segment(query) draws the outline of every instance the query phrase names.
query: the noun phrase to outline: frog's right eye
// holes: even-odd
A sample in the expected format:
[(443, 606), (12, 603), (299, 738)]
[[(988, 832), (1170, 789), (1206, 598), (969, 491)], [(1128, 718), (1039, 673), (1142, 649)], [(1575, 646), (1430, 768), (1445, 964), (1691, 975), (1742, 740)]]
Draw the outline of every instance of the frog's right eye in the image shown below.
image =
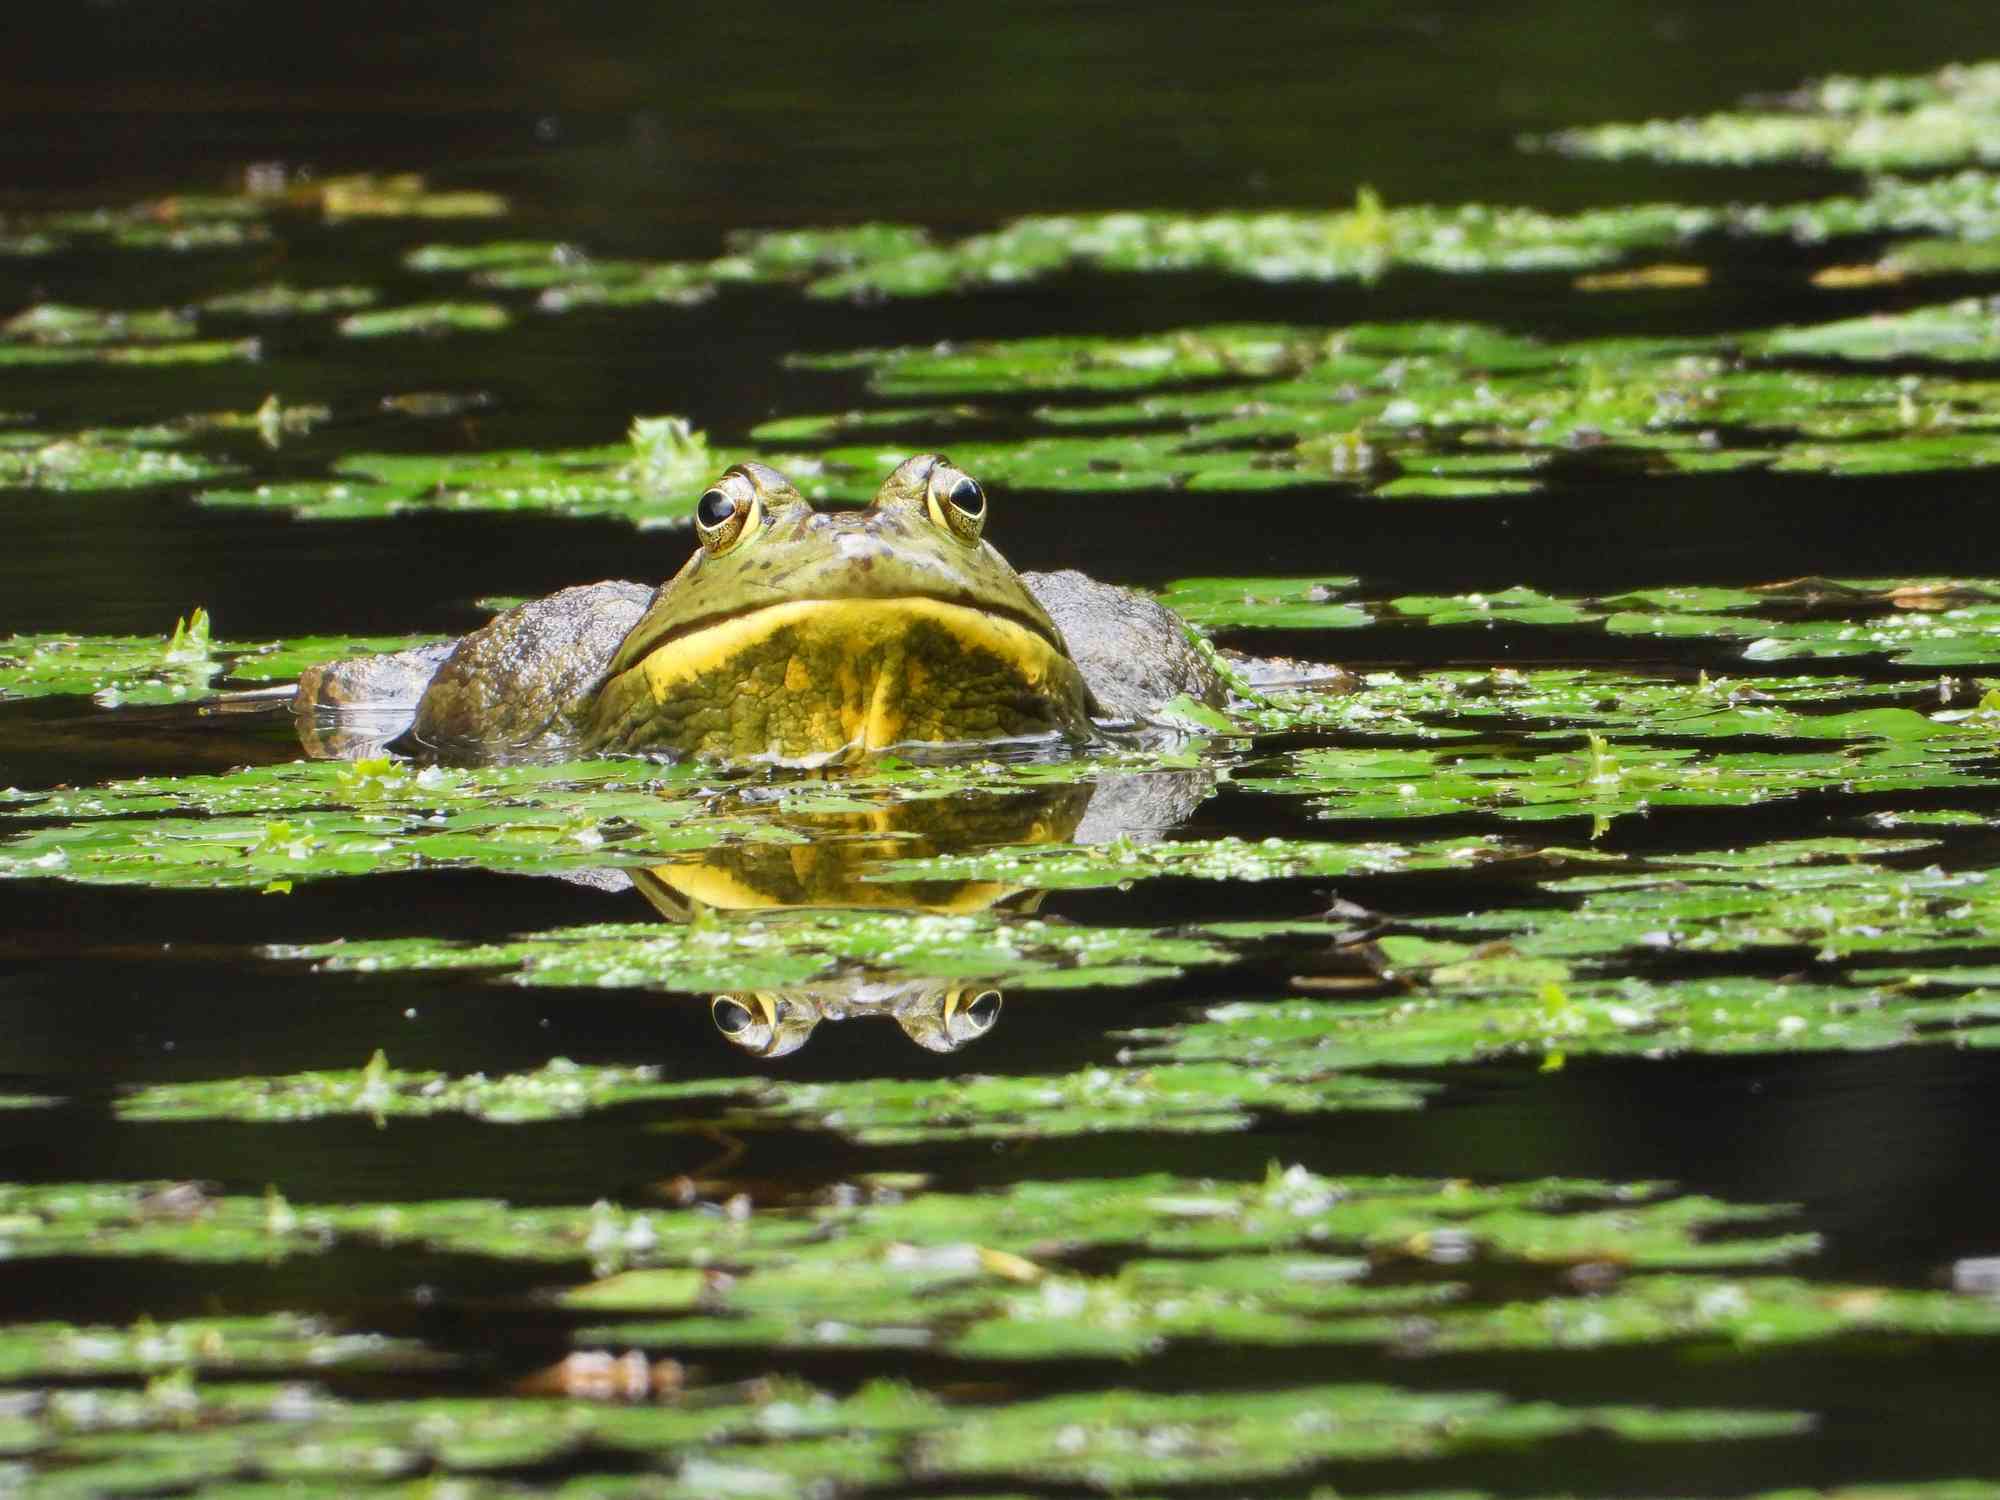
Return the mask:
[(695, 508), (695, 527), (702, 546), (712, 556), (726, 553), (755, 531), (761, 509), (761, 503), (755, 486), (741, 473), (732, 470), (700, 496)]
[(735, 502), (721, 489), (711, 489), (704, 494), (698, 503), (697, 516), (704, 528), (711, 530), (719, 529), (736, 511)]
[(969, 547), (978, 545), (987, 513), (986, 494), (978, 482), (940, 457), (930, 472), (926, 492), (927, 507), (933, 521)]

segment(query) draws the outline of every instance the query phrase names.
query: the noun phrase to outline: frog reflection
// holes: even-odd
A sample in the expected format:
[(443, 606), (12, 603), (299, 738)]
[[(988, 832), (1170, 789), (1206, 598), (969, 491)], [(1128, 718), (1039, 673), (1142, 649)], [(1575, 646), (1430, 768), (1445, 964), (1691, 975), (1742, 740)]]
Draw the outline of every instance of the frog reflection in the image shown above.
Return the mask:
[[(1004, 881), (960, 879), (873, 879), (888, 859), (915, 860), (998, 847), (1054, 844), (1073, 839), (1094, 798), (1091, 785), (1075, 783), (1008, 792), (985, 791), (782, 817), (779, 827), (805, 837), (795, 842), (755, 842), (698, 852), (681, 861), (632, 870), (631, 881), (668, 920), (698, 922), (816, 910), (898, 910), (947, 914), (1034, 911), (1044, 892)], [(1002, 992), (985, 983), (856, 969), (795, 987), (727, 992), (713, 996), (709, 1010), (717, 1030), (731, 1043), (761, 1059), (776, 1059), (799, 1049), (822, 1022), (877, 1018), (892, 1019), (913, 1042), (931, 1052), (951, 1053), (989, 1033), (1000, 1019)], [(825, 778), (828, 789), (838, 788), (838, 776)]]
[[(675, 861), (626, 871), (631, 882), (667, 920), (690, 923), (783, 922), (788, 914), (833, 911), (901, 911), (950, 915), (1033, 913), (1046, 893), (1018, 882), (941, 877), (883, 878), (886, 862), (924, 860), (991, 849), (1060, 844), (1083, 839), (1100, 801), (1118, 810), (1111, 829), (1097, 836), (1148, 836), (1140, 808), (1151, 807), (1159, 829), (1184, 816), (1211, 784), (1207, 773), (1162, 775), (1152, 797), (1133, 796), (1131, 776), (1002, 790), (959, 791), (929, 798), (854, 782), (837, 771), (731, 793), (735, 811), (763, 813), (771, 836), (689, 853)], [(797, 987), (732, 991), (712, 997), (711, 1018), (725, 1039), (759, 1058), (774, 1059), (799, 1049), (821, 1022), (878, 1017), (892, 1019), (913, 1042), (929, 1051), (948, 1054), (991, 1032), (1001, 1014), (1002, 992), (977, 978), (925, 976), (921, 953), (865, 965), (859, 958)], [(812, 797), (843, 804), (828, 811), (787, 811)]]
[(785, 990), (729, 992), (713, 996), (710, 1014), (719, 1032), (732, 1043), (760, 1058), (777, 1058), (801, 1048), (820, 1022), (879, 1017), (891, 1018), (913, 1042), (932, 1052), (951, 1053), (989, 1033), (999, 1021), (1003, 996), (997, 988), (919, 980), (882, 981), (859, 978)]
[[(875, 879), (889, 860), (922, 860), (1004, 846), (1036, 846), (1067, 841), (1075, 835), (1093, 800), (1093, 787), (1080, 783), (1012, 792), (986, 791), (882, 803), (868, 808), (777, 815), (772, 824), (786, 839), (754, 841), (700, 851), (682, 860), (631, 871), (634, 886), (669, 920), (698, 921), (713, 913), (817, 909), (901, 910), (942, 913), (1035, 910), (1042, 893), (1017, 884), (982, 880), (926, 878)], [(827, 789), (838, 792), (838, 779), (824, 779)]]

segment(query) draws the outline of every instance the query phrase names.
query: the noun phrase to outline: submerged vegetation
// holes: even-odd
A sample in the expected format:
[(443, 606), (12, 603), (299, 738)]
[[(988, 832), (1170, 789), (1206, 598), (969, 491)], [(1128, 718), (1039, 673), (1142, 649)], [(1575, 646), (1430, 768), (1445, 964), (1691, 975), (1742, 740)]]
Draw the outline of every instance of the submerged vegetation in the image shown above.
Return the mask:
[[(0, 1491), (45, 1494), (764, 1496), (1636, 1492), (1703, 1461), (1691, 1493), (1772, 1494), (1884, 1367), (1941, 1404), (2000, 1338), (1991, 1249), (1868, 1278), (1827, 1227), (1826, 1192), (1661, 1151), (1732, 1193), (1533, 1164), (1594, 1159), (1546, 1102), (1570, 1082), (1639, 1094), (1662, 1078), (1793, 1078), (1856, 1056), (1976, 1060), (2000, 1042), (2000, 575), (1976, 552), (1948, 575), (1796, 577), (1775, 545), (1720, 582), (1650, 561), (1643, 584), (1422, 593), (1353, 575), (1336, 546), (1269, 577), (1188, 545), (1158, 594), (1222, 645), (1349, 662), (1359, 686), (1336, 693), (1227, 656), (1239, 694), (1069, 757), (904, 755), (814, 771), (608, 758), (481, 766), (298, 758), (281, 686), (311, 664), (427, 642), (428, 599), (368, 632), (247, 641), (197, 607), (154, 636), (35, 627), (0, 640), (0, 742), (36, 751), (0, 796), (0, 878), (37, 919), (5, 941), (12, 961), (84, 956), (143, 976), (162, 1055), (64, 1074), (24, 1035), (0, 1123), (77, 1150), (0, 1187), (0, 1257), (42, 1280), (37, 1314), (0, 1328)], [(705, 258), (596, 257), (492, 193), (395, 176), (271, 179), (95, 212), (8, 209), (0, 255), (170, 257), (213, 279), (170, 305), (88, 306), (46, 296), (0, 323), (0, 488), (16, 507), (135, 502), (157, 527), (268, 519), (411, 526), (496, 513), (675, 528), (719, 468), (756, 455), (836, 504), (872, 494), (887, 457), (931, 447), (1033, 508), (1291, 507), (1337, 538), (1414, 504), (1440, 517), (1681, 505), (1702, 483), (1864, 485), (1892, 511), (2000, 461), (2000, 64), (1914, 77), (1827, 80), (1756, 111), (1573, 131), (1533, 145), (1576, 156), (1899, 171), (1791, 203), (1542, 210), (1394, 204), (1370, 189), (1339, 210), (1029, 216), (957, 238), (902, 223), (741, 232)], [(1566, 334), (1465, 317), (1187, 322), (1117, 333), (886, 340), (774, 354), (755, 426), (621, 412), (548, 445), (480, 381), (487, 349), (598, 316), (670, 331), (725, 306), (1001, 295), (1061, 278), (1354, 283), (1503, 274), (1593, 304)], [(1811, 315), (1625, 332), (1607, 303), (1737, 296), (1746, 245), (1772, 257)], [(630, 1044), (510, 1060), (499, 1031), (622, 1006), (647, 1018)], [(420, 353), (430, 387), (334, 388), (311, 364), (352, 339)], [(2000, 1497), (1921, 1434), (1882, 1496)], [(241, 752), (131, 771), (131, 723), (200, 726)], [(215, 965), (270, 985), (252, 1035), (206, 1035)], [(77, 365), (118, 381), (116, 399), (44, 400), (32, 381)], [(1521, 1098), (1519, 1155), (1466, 1128), (1495, 1097)], [(304, 1017), (345, 1017), (331, 1057), (288, 1045)], [(193, 369), (235, 372), (210, 411), (186, 412)], [(239, 377), (269, 357), (288, 383), (258, 407)], [(326, 240), (359, 252), (313, 273), (282, 254)], [(424, 1013), (467, 1028), (443, 1047), (395, 1031)], [(1704, 1141), (1719, 1083), (1670, 1121)]]

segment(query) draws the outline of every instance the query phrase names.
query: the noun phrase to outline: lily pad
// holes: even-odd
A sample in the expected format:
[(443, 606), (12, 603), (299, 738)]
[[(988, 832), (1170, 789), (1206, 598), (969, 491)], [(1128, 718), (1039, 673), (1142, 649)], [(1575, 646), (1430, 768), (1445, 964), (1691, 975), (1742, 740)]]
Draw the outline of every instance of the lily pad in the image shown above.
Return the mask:
[(156, 1324), (146, 1320), (127, 1328), (76, 1326), (58, 1323), (14, 1323), (0, 1333), (0, 1374), (10, 1381), (118, 1377), (200, 1372), (203, 1376), (231, 1376), (339, 1368), (350, 1371), (430, 1367), (442, 1362), (416, 1342), (373, 1334), (343, 1333), (321, 1321), (285, 1312), (266, 1316), (202, 1319)]
[(739, 819), (709, 815), (692, 796), (685, 775), (639, 762), (500, 767), (458, 772), (382, 761), (312, 762), (248, 769), (223, 776), (131, 781), (82, 792), (58, 792), (16, 801), (12, 815), (62, 819), (0, 842), (0, 876), (184, 887), (266, 886), (272, 882), (452, 865), (526, 873), (658, 862), (678, 852), (761, 835)]
[(1560, 132), (1549, 143), (1568, 154), (1618, 160), (1635, 158), (1706, 165), (1738, 166), (1797, 161), (1820, 162), (1871, 172), (1949, 167), (2000, 160), (2000, 63), (1952, 64), (1934, 74), (1867, 78), (1837, 76), (1810, 83), (1780, 101), (1784, 108), (1719, 113), (1696, 119), (1606, 125)]
[(1981, 299), (1963, 299), (1952, 303), (1923, 307), (1897, 313), (1883, 313), (1806, 328), (1778, 330), (1753, 344), (1755, 351), (1778, 356), (1835, 357), (1852, 360), (1926, 359), (1947, 361), (1990, 362), (2000, 357), (2000, 315)]
[(183, 702), (204, 695), (222, 678), (250, 682), (291, 680), (310, 665), (364, 652), (399, 650), (429, 637), (302, 637), (287, 641), (237, 645), (213, 639), (207, 611), (197, 608), (166, 637), (114, 637), (47, 634), (14, 636), (0, 642), (0, 699), (57, 695), (92, 695), (100, 705)]
[[(944, 244), (877, 226), (874, 244), (841, 243), (851, 265), (810, 282), (808, 292), (820, 297), (929, 296), (984, 285), (1012, 284), (1080, 267), (1113, 272), (1221, 271), (1268, 280), (1374, 280), (1399, 265), (1456, 273), (1583, 268), (1604, 263), (1633, 248), (1657, 249), (1679, 243), (1714, 224), (1711, 211), (1662, 204), (1593, 211), (1566, 217), (1506, 206), (1387, 206), (1373, 190), (1362, 189), (1352, 210), (1323, 213), (1222, 213), (1204, 216), (1125, 212), (1088, 216), (1042, 215), (1013, 220), (996, 231)], [(752, 260), (771, 256), (770, 243), (759, 236), (743, 245)], [(783, 243), (789, 249), (811, 252), (812, 237), (792, 232)]]
[(330, 971), (467, 970), (503, 973), (514, 983), (557, 986), (626, 987), (693, 992), (777, 989), (831, 977), (849, 965), (911, 965), (940, 982), (962, 980), (1021, 988), (1132, 985), (1170, 974), (1182, 966), (1224, 962), (1230, 950), (1200, 939), (1133, 930), (1002, 919), (993, 914), (799, 911), (767, 915), (757, 920), (687, 927), (631, 923), (568, 928), (492, 944), (452, 945), (425, 939), (396, 939), (289, 950), (287, 956), (315, 958)]
[(663, 1084), (658, 1067), (589, 1067), (558, 1058), (533, 1072), (490, 1079), (478, 1074), (456, 1078), (436, 1072), (397, 1070), (379, 1050), (365, 1067), (353, 1071), (312, 1073), (267, 1079), (253, 1077), (192, 1084), (158, 1085), (135, 1091), (118, 1102), (120, 1117), (138, 1120), (224, 1119), (256, 1122), (312, 1120), (332, 1115), (361, 1115), (377, 1120), (455, 1113), (498, 1124), (541, 1122), (623, 1104), (730, 1092), (728, 1083)]
[(380, 294), (374, 287), (350, 284), (301, 288), (282, 282), (273, 282), (237, 292), (212, 296), (201, 304), (205, 311), (217, 314), (274, 319), (321, 315), (369, 307), (379, 300)]
[(351, 313), (339, 321), (338, 331), (347, 337), (366, 338), (401, 335), (500, 331), (512, 323), (511, 314), (500, 304), (488, 302), (435, 302), (378, 310)]
[(130, 365), (206, 363), (255, 358), (261, 350), (255, 340), (222, 341), (198, 339), (193, 319), (171, 309), (118, 311), (45, 303), (28, 308), (0, 326), (0, 366), (34, 366), (91, 362)]
[(70, 434), (13, 430), (0, 433), (0, 490), (32, 489), (53, 492), (74, 492), (175, 486), (217, 479), (237, 472), (235, 466), (170, 446), (187, 435), (153, 428), (114, 430), (91, 430)]
[(928, 1436), (919, 1447), (918, 1466), (927, 1473), (956, 1476), (1014, 1475), (1117, 1491), (1137, 1486), (1264, 1481), (1323, 1463), (1435, 1457), (1545, 1441), (1572, 1434), (1609, 1431), (1636, 1438), (1769, 1437), (1801, 1433), (1811, 1426), (1808, 1414), (1767, 1411), (1755, 1415), (1686, 1410), (1656, 1427), (1646, 1420), (1664, 1415), (1629, 1409), (1570, 1410), (1544, 1403), (1514, 1404), (1488, 1395), (1414, 1394), (1383, 1386), (1307, 1387), (1222, 1400), (1203, 1394), (1167, 1395), (1115, 1392), (1052, 1399), (989, 1412)]
[(552, 451), (514, 450), (451, 454), (352, 454), (336, 463), (333, 478), (269, 482), (250, 489), (205, 490), (195, 495), (198, 504), (220, 507), (278, 508), (312, 519), (367, 519), (399, 514), (462, 511), (542, 511), (561, 515), (618, 517), (643, 528), (687, 525), (702, 487), (738, 455), (710, 450), (704, 436), (678, 417), (634, 419), (629, 445)]

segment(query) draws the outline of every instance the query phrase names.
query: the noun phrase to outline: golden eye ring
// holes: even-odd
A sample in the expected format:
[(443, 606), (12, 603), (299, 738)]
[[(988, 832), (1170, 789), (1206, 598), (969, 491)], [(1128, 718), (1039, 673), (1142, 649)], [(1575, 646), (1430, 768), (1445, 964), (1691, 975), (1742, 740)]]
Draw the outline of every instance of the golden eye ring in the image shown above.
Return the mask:
[(724, 555), (757, 531), (762, 519), (762, 504), (756, 488), (745, 476), (732, 471), (703, 493), (695, 506), (694, 523), (702, 548), (712, 556)]
[(755, 1011), (734, 995), (725, 993), (714, 996), (711, 1002), (711, 1015), (719, 1031), (733, 1040), (741, 1037), (758, 1023), (758, 1017)]
[(987, 515), (987, 497), (981, 485), (971, 476), (941, 461), (932, 471), (926, 491), (927, 507), (933, 522), (968, 546), (977, 546)]

